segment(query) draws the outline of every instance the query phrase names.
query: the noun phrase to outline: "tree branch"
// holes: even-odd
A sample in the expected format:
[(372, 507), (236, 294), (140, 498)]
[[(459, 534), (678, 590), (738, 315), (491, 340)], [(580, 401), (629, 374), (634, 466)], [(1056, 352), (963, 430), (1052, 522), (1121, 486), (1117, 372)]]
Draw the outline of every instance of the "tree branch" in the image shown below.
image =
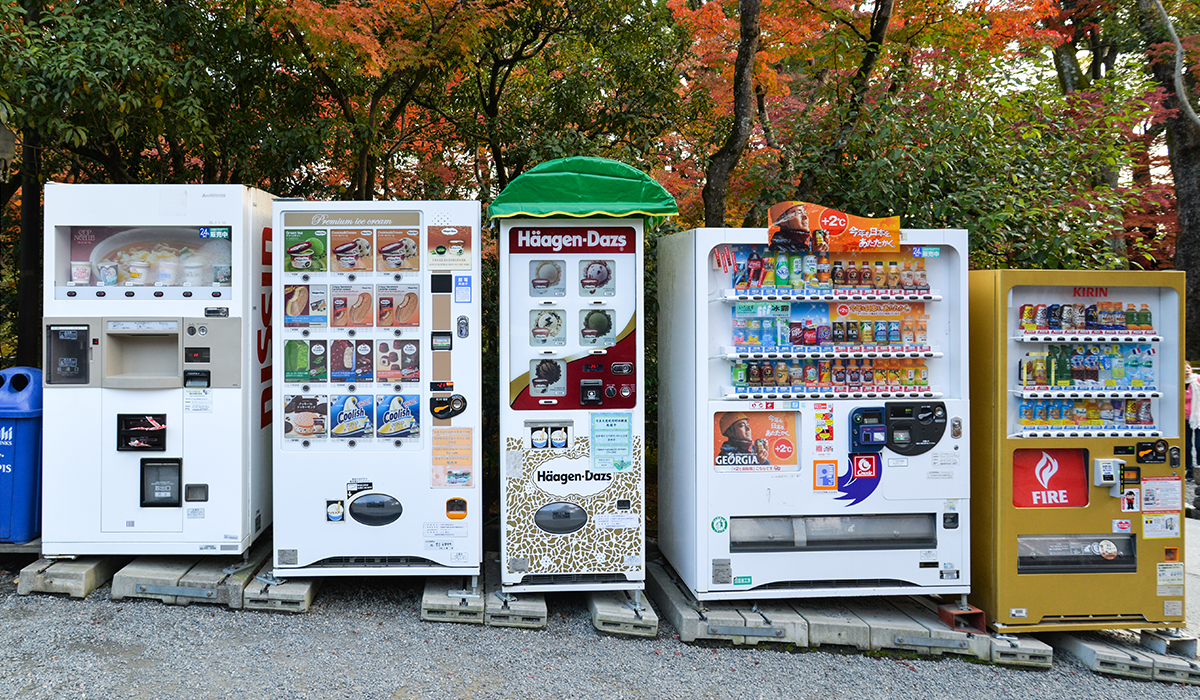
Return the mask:
[(1188, 118), (1196, 127), (1200, 129), (1200, 118), (1193, 109), (1186, 91), (1183, 78), (1183, 69), (1184, 51), (1181, 43), (1175, 31), (1173, 24), (1160, 0), (1152, 0), (1159, 13), (1175, 46), (1175, 58), (1174, 81), (1180, 107)]

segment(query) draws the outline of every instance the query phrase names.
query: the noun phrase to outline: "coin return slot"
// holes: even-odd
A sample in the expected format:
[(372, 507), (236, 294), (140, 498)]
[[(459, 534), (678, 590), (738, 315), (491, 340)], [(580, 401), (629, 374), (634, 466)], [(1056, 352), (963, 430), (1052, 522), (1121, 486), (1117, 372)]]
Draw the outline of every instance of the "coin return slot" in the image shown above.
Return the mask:
[(204, 502), (208, 501), (209, 495), (209, 488), (207, 484), (186, 484), (184, 490), (185, 496), (185, 500), (189, 502)]

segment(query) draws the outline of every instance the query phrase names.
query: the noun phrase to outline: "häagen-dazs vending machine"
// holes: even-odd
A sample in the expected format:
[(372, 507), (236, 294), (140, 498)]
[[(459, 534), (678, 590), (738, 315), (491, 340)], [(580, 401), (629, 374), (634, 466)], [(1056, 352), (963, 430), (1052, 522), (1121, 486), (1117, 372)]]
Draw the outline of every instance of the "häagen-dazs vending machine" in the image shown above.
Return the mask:
[(975, 475), (973, 489), (977, 528), (972, 540), (977, 574), (970, 601), (986, 612), (988, 623), (999, 632), (1033, 632), (1182, 627), (1185, 623), (1185, 563), (1183, 422), (1184, 272), (1037, 270), (989, 270), (970, 272), (970, 291), (975, 433), (972, 448)]
[(237, 185), (76, 185), (49, 183), (45, 190), (44, 261), (44, 424), (43, 555), (241, 554), (271, 523), (271, 379), (270, 194)]
[(643, 286), (643, 239), (646, 217), (675, 214), (674, 199), (640, 171), (616, 162), (592, 158), (569, 158), (541, 164), (514, 180), (489, 208), (492, 217), (500, 220), (500, 308), (501, 572), (504, 591), (603, 590), (642, 590), (645, 579), (645, 490)]
[(772, 229), (696, 229), (659, 240), (659, 547), (697, 600), (923, 594), (965, 594), (970, 588), (970, 493), (966, 317), (967, 237), (964, 230), (901, 230), (898, 220), (864, 220), (811, 204), (791, 203), (771, 208)]
[(471, 201), (310, 202), (277, 199), (273, 208), (278, 252), (274, 261), (276, 339), (274, 397), (277, 416), (274, 432), (274, 573), (289, 576), (379, 575), (476, 576), (481, 562), (481, 387), (480, 299), (481, 289), (480, 203)]

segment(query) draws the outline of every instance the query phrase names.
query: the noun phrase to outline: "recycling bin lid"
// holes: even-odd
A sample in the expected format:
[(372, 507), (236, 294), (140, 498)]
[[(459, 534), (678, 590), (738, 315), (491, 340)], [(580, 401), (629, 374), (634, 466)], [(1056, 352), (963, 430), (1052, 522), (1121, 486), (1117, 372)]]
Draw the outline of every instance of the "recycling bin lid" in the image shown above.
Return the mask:
[(40, 417), (42, 413), (42, 374), (40, 369), (25, 367), (15, 367), (0, 370), (0, 418), (23, 418)]

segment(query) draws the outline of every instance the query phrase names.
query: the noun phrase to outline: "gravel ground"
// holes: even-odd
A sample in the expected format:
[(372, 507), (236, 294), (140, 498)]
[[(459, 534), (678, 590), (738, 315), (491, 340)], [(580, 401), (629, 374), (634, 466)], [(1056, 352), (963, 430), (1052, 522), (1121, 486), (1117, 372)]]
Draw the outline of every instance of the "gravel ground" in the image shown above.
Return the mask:
[[(679, 642), (671, 625), (663, 620), (656, 640), (614, 637), (595, 631), (582, 594), (548, 594), (549, 629), (530, 631), (419, 621), (422, 579), (345, 578), (326, 581), (309, 613), (297, 615), (239, 611), (208, 605), (172, 606), (145, 600), (111, 601), (108, 585), (79, 600), (47, 595), (17, 596), (15, 578), (26, 558), (0, 559), (0, 698), (125, 698), (130, 699), (252, 697), (277, 698), (643, 698), (856, 698), (1127, 698), (1139, 696), (1197, 699), (1200, 692), (1196, 687), (1124, 680), (1093, 673), (1068, 654), (1058, 652), (1050, 671), (1016, 670), (949, 657), (943, 659), (784, 649), (779, 647), (737, 648), (722, 644), (687, 645)], [(1200, 520), (1187, 520), (1190, 632), (1200, 634)]]

